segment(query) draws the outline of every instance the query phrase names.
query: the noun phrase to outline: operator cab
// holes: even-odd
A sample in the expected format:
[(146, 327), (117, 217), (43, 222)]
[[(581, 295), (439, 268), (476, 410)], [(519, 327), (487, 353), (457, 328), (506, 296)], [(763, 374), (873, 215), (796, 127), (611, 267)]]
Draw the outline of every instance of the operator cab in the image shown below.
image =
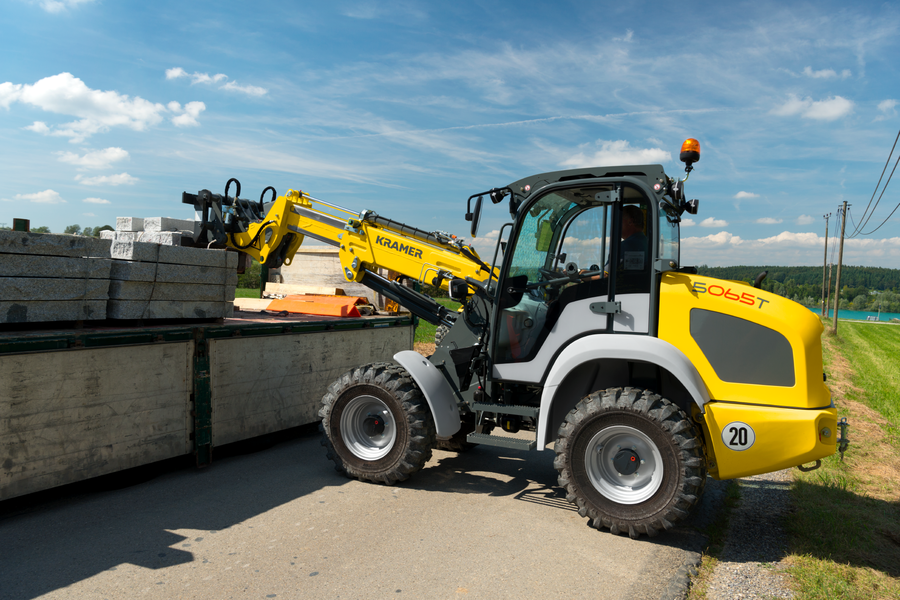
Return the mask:
[(502, 277), (502, 291), (493, 321), (494, 365), (499, 379), (539, 383), (557, 352), (576, 339), (589, 334), (655, 334), (655, 311), (658, 282), (657, 260), (679, 262), (678, 220), (661, 199), (668, 189), (661, 165), (558, 172), (539, 175), (509, 186), (514, 192), (536, 190), (523, 199), (519, 193), (516, 222), (511, 233)]

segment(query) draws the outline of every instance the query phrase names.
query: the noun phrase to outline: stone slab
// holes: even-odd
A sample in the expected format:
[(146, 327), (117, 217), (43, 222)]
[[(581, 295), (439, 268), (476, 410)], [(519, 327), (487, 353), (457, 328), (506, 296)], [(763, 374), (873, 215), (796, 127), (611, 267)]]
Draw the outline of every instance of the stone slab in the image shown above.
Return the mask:
[(110, 250), (110, 256), (112, 259), (157, 263), (158, 259), (160, 246), (156, 244), (129, 242), (116, 240), (112, 242)]
[(214, 302), (234, 301), (235, 288), (231, 286), (219, 285), (209, 285), (186, 283), (157, 283), (142, 281), (131, 281), (111, 280), (109, 288), (109, 300), (132, 300)]
[(214, 249), (168, 246), (160, 246), (158, 262), (162, 263), (214, 267), (234, 269), (237, 267), (238, 253), (219, 249)]
[(104, 300), (108, 299), (109, 280), (96, 279), (39, 278), (29, 277), (0, 277), (0, 299), (7, 301), (49, 301), (72, 300)]
[(184, 231), (193, 232), (195, 227), (195, 221), (192, 220), (178, 219), (166, 217), (151, 217), (143, 219), (143, 231), (148, 232), (182, 232)]
[(107, 300), (74, 300), (70, 301), (0, 301), (0, 323), (20, 323), (89, 320), (103, 320), (107, 318)]
[(110, 258), (110, 241), (91, 237), (59, 234), (45, 234), (14, 231), (0, 231), (0, 253), (9, 254), (24, 254), (48, 256), (77, 257), (89, 257)]
[(107, 318), (112, 319), (189, 319), (212, 318), (225, 318), (233, 315), (233, 304), (229, 302), (197, 302), (110, 300), (107, 306)]
[(149, 243), (173, 246), (180, 246), (183, 235), (181, 232), (150, 232), (142, 231), (134, 232), (116, 231), (112, 237), (113, 242), (130, 242)]
[(55, 277), (97, 279), (109, 279), (112, 261), (110, 259), (43, 256), (23, 254), (0, 254), (0, 277)]
[(227, 268), (232, 270), (236, 269), (238, 261), (238, 253), (219, 249), (196, 248), (123, 241), (116, 240), (111, 246), (111, 258), (120, 260), (197, 266)]
[(129, 232), (142, 231), (144, 228), (144, 219), (136, 217), (117, 217), (115, 231)]
[(110, 241), (114, 240), (116, 232), (114, 231), (104, 230), (100, 232), (100, 238), (104, 240), (108, 240)]
[(233, 286), (237, 286), (237, 273), (231, 269), (177, 264), (145, 263), (130, 261), (113, 261), (110, 276), (112, 280), (137, 281), (153, 281), (167, 283), (207, 284)]

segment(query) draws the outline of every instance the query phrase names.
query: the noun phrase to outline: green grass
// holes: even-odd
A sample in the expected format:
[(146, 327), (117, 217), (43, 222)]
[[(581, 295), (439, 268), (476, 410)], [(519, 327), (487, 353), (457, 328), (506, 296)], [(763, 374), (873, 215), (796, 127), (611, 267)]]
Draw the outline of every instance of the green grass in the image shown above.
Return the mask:
[(900, 453), (896, 435), (900, 414), (896, 392), (898, 381), (897, 361), (900, 351), (900, 327), (841, 322), (838, 337), (823, 335), (823, 348), (826, 370), (840, 416), (847, 416), (850, 421), (850, 446), (844, 462), (836, 455), (824, 459), (820, 469), (807, 473), (796, 472), (791, 494), (796, 511), (787, 522), (791, 555), (789, 560), (798, 598), (815, 600), (900, 598), (900, 505), (897, 481), (900, 470)]
[(838, 327), (838, 336), (834, 341), (841, 353), (853, 367), (854, 371), (853, 385), (865, 391), (860, 393), (852, 389), (847, 393), (850, 399), (862, 402), (879, 413), (889, 422), (888, 429), (893, 447), (900, 449), (900, 399), (897, 394), (900, 389), (900, 326), (862, 323), (849, 323), (841, 321)]
[[(437, 326), (420, 319), (416, 329), (414, 341), (417, 343), (433, 343)], [(460, 304), (447, 298), (435, 298), (436, 301), (450, 310), (455, 311), (459, 308)]]
[(237, 288), (234, 295), (238, 298), (259, 298), (259, 288)]

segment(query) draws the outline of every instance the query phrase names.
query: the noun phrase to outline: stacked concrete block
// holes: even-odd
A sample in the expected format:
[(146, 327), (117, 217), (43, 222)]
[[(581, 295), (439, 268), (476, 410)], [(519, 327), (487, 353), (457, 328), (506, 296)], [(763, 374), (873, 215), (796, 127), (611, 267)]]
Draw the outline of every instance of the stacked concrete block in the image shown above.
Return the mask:
[(107, 304), (111, 266), (109, 241), (80, 236), (44, 234), (0, 230), (0, 324), (58, 321), (102, 320), (107, 318)]
[(135, 217), (117, 217), (116, 227), (115, 231), (107, 231), (101, 232), (101, 238), (116, 242), (143, 242), (176, 246), (182, 245), (182, 241), (192, 236), (194, 231), (195, 222), (191, 220), (177, 219), (166, 217), (139, 218)]
[[(110, 252), (113, 260), (110, 275), (108, 317), (112, 319), (185, 319), (223, 318), (233, 316), (233, 303), (237, 281), (237, 253), (223, 250), (184, 247), (118, 239), (112, 242)], [(143, 219), (145, 229), (149, 219)]]

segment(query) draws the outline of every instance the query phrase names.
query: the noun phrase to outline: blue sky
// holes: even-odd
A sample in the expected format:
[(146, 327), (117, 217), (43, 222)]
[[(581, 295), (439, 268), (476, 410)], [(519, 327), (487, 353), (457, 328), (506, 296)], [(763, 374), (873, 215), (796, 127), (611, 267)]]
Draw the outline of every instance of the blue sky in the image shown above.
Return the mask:
[[(670, 176), (683, 175), (678, 149), (687, 136), (699, 139), (703, 155), (687, 183), (688, 197), (700, 198), (700, 212), (683, 227), (683, 264), (746, 264), (821, 265), (826, 215), (847, 199), (852, 220), (862, 217), (900, 127), (900, 9), (890, 3), (721, 3), (460, 1), (452, 3), (405, 1), (265, 2), (130, 2), (106, 0), (5, 0), (0, 7), (0, 138), (0, 224), (21, 216), (59, 233), (65, 226), (114, 224), (116, 216), (193, 217), (181, 200), (181, 191), (222, 190), (229, 176), (241, 180), (244, 197), (257, 198), (264, 186), (299, 189), (354, 210), (368, 209), (415, 226), (466, 235), (465, 200), (469, 195), (539, 172), (592, 165), (662, 163)], [(847, 240), (844, 264), (900, 268), (900, 210), (877, 232)], [(476, 246), (485, 253), (508, 214), (500, 205), (488, 207)], [(900, 201), (900, 181), (892, 182), (865, 231), (871, 231)]]

